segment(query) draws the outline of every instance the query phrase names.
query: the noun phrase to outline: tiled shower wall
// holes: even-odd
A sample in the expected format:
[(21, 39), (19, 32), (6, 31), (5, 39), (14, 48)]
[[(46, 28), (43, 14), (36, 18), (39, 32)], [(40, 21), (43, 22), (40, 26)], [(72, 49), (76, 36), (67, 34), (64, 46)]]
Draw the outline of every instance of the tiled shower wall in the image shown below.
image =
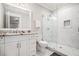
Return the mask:
[[(79, 49), (79, 30), (78, 32), (79, 28), (79, 7), (78, 9), (79, 5), (75, 4), (71, 4), (73, 5), (68, 5), (61, 8), (56, 11), (57, 17), (58, 24), (57, 22), (58, 26), (58, 36), (57, 43), (60, 44), (65, 45), (70, 47)], [(66, 20), (70, 20), (70, 25), (68, 26), (64, 26), (64, 21)]]
[[(56, 43), (56, 46), (60, 45), (67, 46), (71, 48), (79, 49), (79, 7), (78, 9), (79, 5), (77, 4), (64, 4), (66, 5), (60, 8), (58, 5), (57, 8), (55, 11), (54, 10), (51, 17), (50, 15), (43, 19), (43, 38), (47, 41), (52, 43)], [(64, 21), (67, 21), (65, 20), (70, 20), (70, 25), (66, 26), (64, 26)], [(62, 47), (60, 48), (65, 48), (63, 47)], [(57, 46), (56, 48), (58, 48)]]

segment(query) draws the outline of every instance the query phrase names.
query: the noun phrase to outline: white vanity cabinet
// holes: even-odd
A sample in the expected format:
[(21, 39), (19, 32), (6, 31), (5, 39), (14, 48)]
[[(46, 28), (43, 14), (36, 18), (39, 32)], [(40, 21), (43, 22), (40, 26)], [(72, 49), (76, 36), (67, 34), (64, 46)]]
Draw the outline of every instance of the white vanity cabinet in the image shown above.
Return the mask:
[(5, 43), (4, 45), (5, 41), (3, 36), (0, 36), (0, 56), (4, 56), (5, 54)]
[(16, 56), (21, 56), (19, 55), (23, 56), (27, 55), (26, 52), (27, 48), (26, 50), (27, 45), (26, 47), (26, 39), (28, 38), (23, 36), (25, 35), (22, 35), (18, 36), (5, 36), (5, 55), (11, 56), (9, 55)]
[(0, 37), (0, 56), (4, 55), (3, 56), (5, 55), (6, 56), (32, 56), (36, 55), (36, 41), (34, 37), (32, 36), (34, 35), (11, 35), (7, 36), (7, 35), (3, 37)]

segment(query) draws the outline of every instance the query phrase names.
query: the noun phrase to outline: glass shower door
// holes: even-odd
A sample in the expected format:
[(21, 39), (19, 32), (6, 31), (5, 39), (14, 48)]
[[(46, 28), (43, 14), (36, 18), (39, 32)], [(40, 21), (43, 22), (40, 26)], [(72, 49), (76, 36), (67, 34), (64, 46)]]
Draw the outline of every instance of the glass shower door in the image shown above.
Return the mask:
[(47, 41), (49, 46), (50, 46), (50, 47), (55, 49), (56, 48), (57, 38), (57, 26), (56, 17), (53, 16), (53, 15), (49, 15), (47, 16), (43, 16), (42, 25), (42, 34), (43, 40)]

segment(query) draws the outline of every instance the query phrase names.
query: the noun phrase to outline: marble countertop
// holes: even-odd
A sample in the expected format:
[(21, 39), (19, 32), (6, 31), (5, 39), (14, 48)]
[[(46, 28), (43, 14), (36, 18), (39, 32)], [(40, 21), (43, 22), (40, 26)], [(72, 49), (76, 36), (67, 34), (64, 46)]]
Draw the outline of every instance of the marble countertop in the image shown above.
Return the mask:
[(0, 36), (9, 36), (20, 35), (34, 35), (38, 33), (0, 33)]
[(33, 35), (38, 34), (38, 33), (31, 30), (21, 29), (0, 29), (0, 36), (4, 36), (7, 35), (5, 36), (17, 35)]

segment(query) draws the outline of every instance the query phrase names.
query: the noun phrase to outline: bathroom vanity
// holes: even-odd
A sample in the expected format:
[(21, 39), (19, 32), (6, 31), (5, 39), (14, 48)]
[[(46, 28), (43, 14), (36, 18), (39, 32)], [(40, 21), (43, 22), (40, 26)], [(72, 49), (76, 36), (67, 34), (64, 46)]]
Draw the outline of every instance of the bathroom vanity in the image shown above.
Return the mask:
[(36, 44), (35, 33), (25, 33), (23, 34), (24, 33), (19, 34), (21, 33), (15, 33), (17, 34), (13, 33), (12, 34), (10, 33), (6, 34), (2, 33), (4, 34), (0, 34), (0, 56), (32, 56), (36, 55)]
[(31, 28), (32, 28), (31, 25), (31, 10), (27, 10), (27, 9), (22, 7), (18, 5), (10, 4), (7, 3), (4, 3), (0, 4), (1, 9), (0, 7), (0, 13), (1, 11), (0, 15), (2, 22), (0, 22), (4, 25), (0, 25), (0, 56), (32, 56), (36, 55), (36, 38), (35, 37), (36, 33), (32, 33)]

